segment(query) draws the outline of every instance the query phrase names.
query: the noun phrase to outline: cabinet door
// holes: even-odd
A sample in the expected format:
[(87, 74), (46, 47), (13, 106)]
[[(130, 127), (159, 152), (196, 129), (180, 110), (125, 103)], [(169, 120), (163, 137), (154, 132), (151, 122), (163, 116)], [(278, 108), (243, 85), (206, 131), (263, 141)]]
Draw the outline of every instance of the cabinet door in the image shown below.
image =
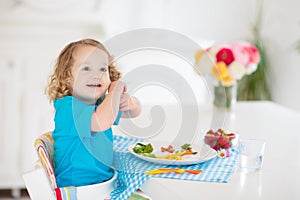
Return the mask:
[(19, 100), (20, 100), (20, 93), (19, 89), (20, 83), (20, 69), (16, 66), (16, 62), (6, 58), (0, 57), (0, 71), (1, 69), (0, 78), (0, 186), (5, 185), (5, 184), (10, 185), (10, 183), (20, 183), (20, 176), (18, 175), (20, 163), (19, 164), (20, 146), (19, 134), (20, 132), (20, 124), (21, 108)]
[(52, 67), (48, 57), (40, 55), (41, 56), (34, 56), (23, 58), (22, 61), (21, 72), (22, 76), (21, 78), (23, 83), (21, 87), (21, 103), (22, 107), (21, 122), (21, 128), (20, 137), (22, 141), (20, 145), (23, 150), (21, 153), (21, 171), (27, 171), (33, 168), (34, 164), (37, 160), (36, 153), (34, 149), (34, 142), (37, 137), (46, 132), (53, 130), (53, 118), (54, 110), (47, 97), (44, 92), (47, 84), (47, 80), (52, 69)]

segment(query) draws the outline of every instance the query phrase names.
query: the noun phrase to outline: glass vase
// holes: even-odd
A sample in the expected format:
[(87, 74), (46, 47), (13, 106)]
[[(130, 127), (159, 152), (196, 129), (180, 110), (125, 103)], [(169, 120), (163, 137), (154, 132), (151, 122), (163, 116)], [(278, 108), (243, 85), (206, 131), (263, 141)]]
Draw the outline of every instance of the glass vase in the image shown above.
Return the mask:
[(219, 84), (214, 86), (214, 100), (213, 102), (215, 107), (222, 108), (230, 109), (235, 105), (237, 96), (236, 93), (237, 88), (236, 84), (229, 86), (224, 86), (221, 84)]

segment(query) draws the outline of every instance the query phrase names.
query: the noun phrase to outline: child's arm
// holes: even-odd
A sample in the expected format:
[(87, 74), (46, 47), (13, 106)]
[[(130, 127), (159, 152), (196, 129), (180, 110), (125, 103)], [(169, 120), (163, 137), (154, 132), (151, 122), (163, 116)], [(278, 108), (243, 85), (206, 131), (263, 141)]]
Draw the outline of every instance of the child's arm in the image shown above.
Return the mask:
[(106, 96), (104, 100), (98, 107), (95, 112), (94, 111), (92, 115), (91, 126), (91, 130), (95, 132), (105, 131), (111, 127), (116, 119), (117, 115), (118, 115), (121, 96), (125, 89), (125, 85), (123, 82), (117, 81), (113, 81), (115, 82), (112, 82), (109, 88), (108, 94)]
[(129, 96), (127, 93), (123, 93), (121, 96), (120, 105), (120, 109), (122, 112), (122, 117), (125, 118), (133, 118), (138, 116), (141, 112), (141, 106), (140, 102), (137, 98), (133, 96)]

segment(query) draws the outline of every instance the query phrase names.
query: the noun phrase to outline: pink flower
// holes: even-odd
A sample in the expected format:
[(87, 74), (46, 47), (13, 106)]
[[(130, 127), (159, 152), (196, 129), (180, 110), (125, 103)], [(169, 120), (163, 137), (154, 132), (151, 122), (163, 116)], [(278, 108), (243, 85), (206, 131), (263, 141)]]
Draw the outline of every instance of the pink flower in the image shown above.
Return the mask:
[(222, 48), (222, 50), (221, 48), (217, 54), (216, 53), (216, 58), (217, 62), (224, 62), (227, 66), (231, 64), (234, 60), (235, 59), (232, 51), (230, 50), (232, 49), (226, 48)]
[(256, 47), (246, 42), (236, 42), (231, 45), (231, 47), (232, 51), (237, 62), (238, 62), (246, 67), (250, 65), (251, 64), (258, 64), (260, 61), (260, 56), (259, 52)]
[(226, 157), (230, 157), (230, 154), (228, 150), (226, 150)]
[(249, 56), (250, 56), (249, 60), (249, 64), (258, 64), (260, 61), (260, 55), (258, 50), (255, 46), (251, 45), (249, 45), (247, 49), (248, 51)]
[(235, 57), (236, 61), (240, 63), (241, 65), (246, 66), (249, 64), (250, 57), (249, 52), (247, 48), (248, 44), (244, 42), (236, 42), (231, 45), (231, 48)]

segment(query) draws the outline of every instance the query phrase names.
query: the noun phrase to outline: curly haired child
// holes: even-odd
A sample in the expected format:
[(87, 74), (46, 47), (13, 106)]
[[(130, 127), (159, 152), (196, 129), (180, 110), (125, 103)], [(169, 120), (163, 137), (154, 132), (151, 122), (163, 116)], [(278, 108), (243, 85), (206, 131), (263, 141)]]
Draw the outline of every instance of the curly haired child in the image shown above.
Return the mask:
[(141, 106), (139, 101), (136, 97), (130, 96), (126, 93), (126, 85), (120, 80), (121, 74), (113, 62), (113, 58), (103, 45), (98, 41), (91, 39), (83, 39), (69, 44), (61, 51), (56, 62), (54, 72), (50, 77), (49, 83), (46, 91), (51, 102), (54, 101), (55, 115), (54, 119), (55, 125), (55, 129), (52, 134), (54, 141), (54, 166), (58, 187), (73, 186), (80, 186), (100, 183), (110, 179), (113, 175), (112, 165), (113, 159), (113, 138), (111, 126), (118, 124), (120, 117), (137, 117), (141, 111)]

